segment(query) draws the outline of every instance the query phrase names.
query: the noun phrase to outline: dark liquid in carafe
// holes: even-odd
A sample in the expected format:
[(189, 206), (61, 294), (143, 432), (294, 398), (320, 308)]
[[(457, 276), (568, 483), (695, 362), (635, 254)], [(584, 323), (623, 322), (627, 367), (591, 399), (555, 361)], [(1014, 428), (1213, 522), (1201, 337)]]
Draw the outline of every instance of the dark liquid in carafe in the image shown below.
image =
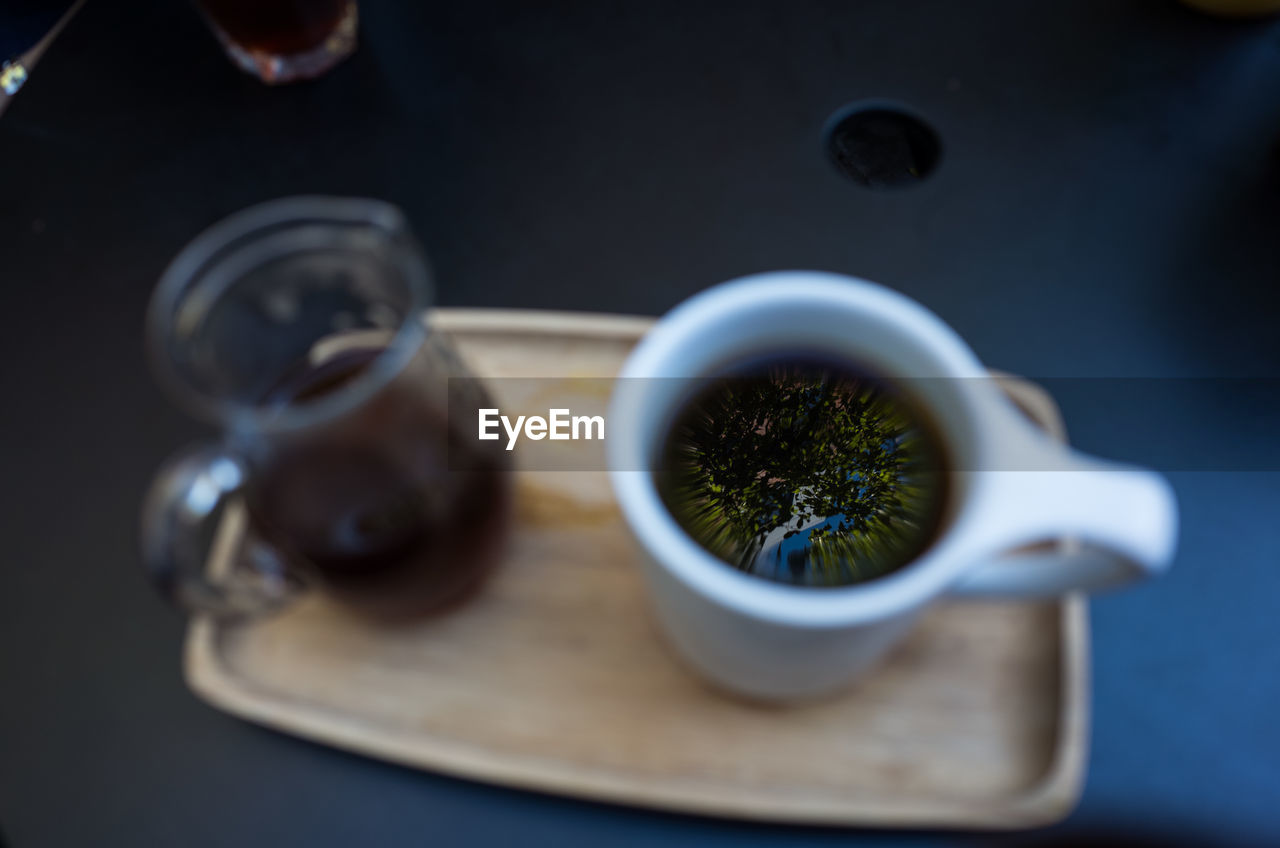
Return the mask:
[(348, 8), (350, 0), (198, 0), (206, 12), (231, 40), (245, 48), (282, 56), (308, 51), (320, 45), (336, 28)]
[[(250, 494), (250, 513), (259, 531), (338, 598), (384, 619), (404, 619), (445, 606), (465, 595), (494, 564), (499, 554), (509, 510), (506, 472), (494, 461), (465, 462), (465, 470), (450, 470), (448, 459), (449, 423), (446, 410), (435, 407), (410, 380), (399, 378), (366, 400), (295, 437), (286, 436), (267, 454)], [(303, 366), (282, 378), (262, 399), (265, 409), (279, 409), (319, 401), (345, 389), (369, 367), (381, 350), (361, 349), (337, 354), (321, 364)]]

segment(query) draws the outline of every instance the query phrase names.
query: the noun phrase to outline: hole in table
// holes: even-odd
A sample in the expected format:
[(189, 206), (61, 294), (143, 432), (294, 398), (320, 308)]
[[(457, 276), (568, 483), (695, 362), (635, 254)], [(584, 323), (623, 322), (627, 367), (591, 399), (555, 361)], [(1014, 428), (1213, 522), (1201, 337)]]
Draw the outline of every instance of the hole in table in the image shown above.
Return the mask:
[(826, 136), (827, 148), (835, 163), (842, 172), (864, 187), (879, 189), (912, 185), (928, 177), (936, 167), (941, 155), (941, 142), (935, 130), (919, 117), (900, 107), (883, 104), (855, 104), (837, 111), (829, 121)]

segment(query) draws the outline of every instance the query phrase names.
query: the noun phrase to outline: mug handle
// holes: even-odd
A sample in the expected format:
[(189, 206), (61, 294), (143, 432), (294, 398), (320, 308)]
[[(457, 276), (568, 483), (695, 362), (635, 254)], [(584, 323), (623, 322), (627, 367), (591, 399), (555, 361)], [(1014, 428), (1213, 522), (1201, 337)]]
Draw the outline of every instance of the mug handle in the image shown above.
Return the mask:
[(140, 543), (143, 563), (150, 581), (167, 600), (188, 612), (209, 614), (226, 618), (248, 618), (271, 612), (292, 600), (304, 587), (283, 554), (260, 538), (248, 525), (242, 494), (249, 475), (246, 464), (224, 446), (207, 443), (182, 450), (166, 461), (156, 473), (142, 505)]
[[(1002, 519), (984, 522), (978, 547), (992, 560), (964, 574), (950, 590), (956, 595), (1049, 598), (1073, 591), (1093, 592), (1114, 588), (1163, 573), (1171, 563), (1176, 544), (1178, 517), (1176, 498), (1168, 480), (1156, 472), (1106, 461), (1070, 449), (1055, 405), (1044, 390), (1031, 382), (996, 374), (999, 385), (1036, 426), (1021, 418), (1004, 420), (1005, 449), (1018, 455), (1017, 470), (977, 471), (986, 492), (980, 511)], [(1041, 550), (1025, 548), (1040, 543)], [(1015, 409), (1003, 414), (1017, 416)]]

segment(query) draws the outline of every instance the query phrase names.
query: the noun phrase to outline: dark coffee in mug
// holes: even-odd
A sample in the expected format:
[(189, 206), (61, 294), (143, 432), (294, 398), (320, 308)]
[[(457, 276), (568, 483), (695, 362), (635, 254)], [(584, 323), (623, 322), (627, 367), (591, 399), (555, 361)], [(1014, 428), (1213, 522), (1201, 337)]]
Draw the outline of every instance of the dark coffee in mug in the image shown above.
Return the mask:
[(667, 435), (656, 477), (659, 494), (673, 517), (697, 543), (734, 568), (764, 579), (802, 586), (835, 587), (864, 582), (891, 573), (919, 556), (939, 534), (947, 497), (945, 454), (937, 429), (905, 389), (845, 364), (810, 355), (792, 353), (758, 359), (733, 367), (695, 392), (677, 413)]
[[(293, 567), (311, 576), (337, 597), (382, 619), (406, 618), (460, 600), (496, 562), (509, 515), (508, 475), (492, 456), (480, 456), (460, 470), (449, 469), (447, 449), (451, 424), (446, 409), (430, 402), (412, 380), (394, 380), (368, 399), (309, 437), (293, 439), (272, 451), (259, 466), (246, 494), (252, 526), (277, 549), (294, 558)], [(304, 362), (282, 376), (260, 401), (268, 410), (284, 410), (317, 402), (348, 390), (383, 352), (380, 348), (364, 347), (339, 351), (320, 363)]]

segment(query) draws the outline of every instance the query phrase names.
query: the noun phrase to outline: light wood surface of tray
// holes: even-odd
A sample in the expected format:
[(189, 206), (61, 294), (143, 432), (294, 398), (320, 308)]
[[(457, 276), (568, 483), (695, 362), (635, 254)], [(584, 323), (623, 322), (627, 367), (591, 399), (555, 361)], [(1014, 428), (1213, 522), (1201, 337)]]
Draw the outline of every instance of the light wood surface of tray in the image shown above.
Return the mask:
[[(813, 705), (770, 707), (736, 701), (711, 690), (672, 657), (651, 621), (635, 552), (602, 472), (518, 472), (518, 524), (508, 560), (477, 597), (453, 613), (408, 629), (383, 630), (351, 618), (320, 596), (311, 596), (271, 619), (236, 626), (196, 618), (187, 635), (185, 670), (190, 687), (206, 701), (237, 716), (310, 739), (408, 765), (505, 785), (656, 808), (763, 820), (873, 826), (1014, 828), (1048, 823), (1065, 816), (1079, 796), (1086, 754), (1088, 686), (1086, 606), (1078, 596), (1055, 603), (944, 602), (931, 609), (888, 661), (842, 696)], [(478, 376), (613, 376), (651, 319), (563, 313), (439, 309), (431, 320), (454, 338), (461, 353)], [(1014, 379), (1008, 391), (1051, 430), (1061, 431), (1055, 406), (1038, 388)]]

